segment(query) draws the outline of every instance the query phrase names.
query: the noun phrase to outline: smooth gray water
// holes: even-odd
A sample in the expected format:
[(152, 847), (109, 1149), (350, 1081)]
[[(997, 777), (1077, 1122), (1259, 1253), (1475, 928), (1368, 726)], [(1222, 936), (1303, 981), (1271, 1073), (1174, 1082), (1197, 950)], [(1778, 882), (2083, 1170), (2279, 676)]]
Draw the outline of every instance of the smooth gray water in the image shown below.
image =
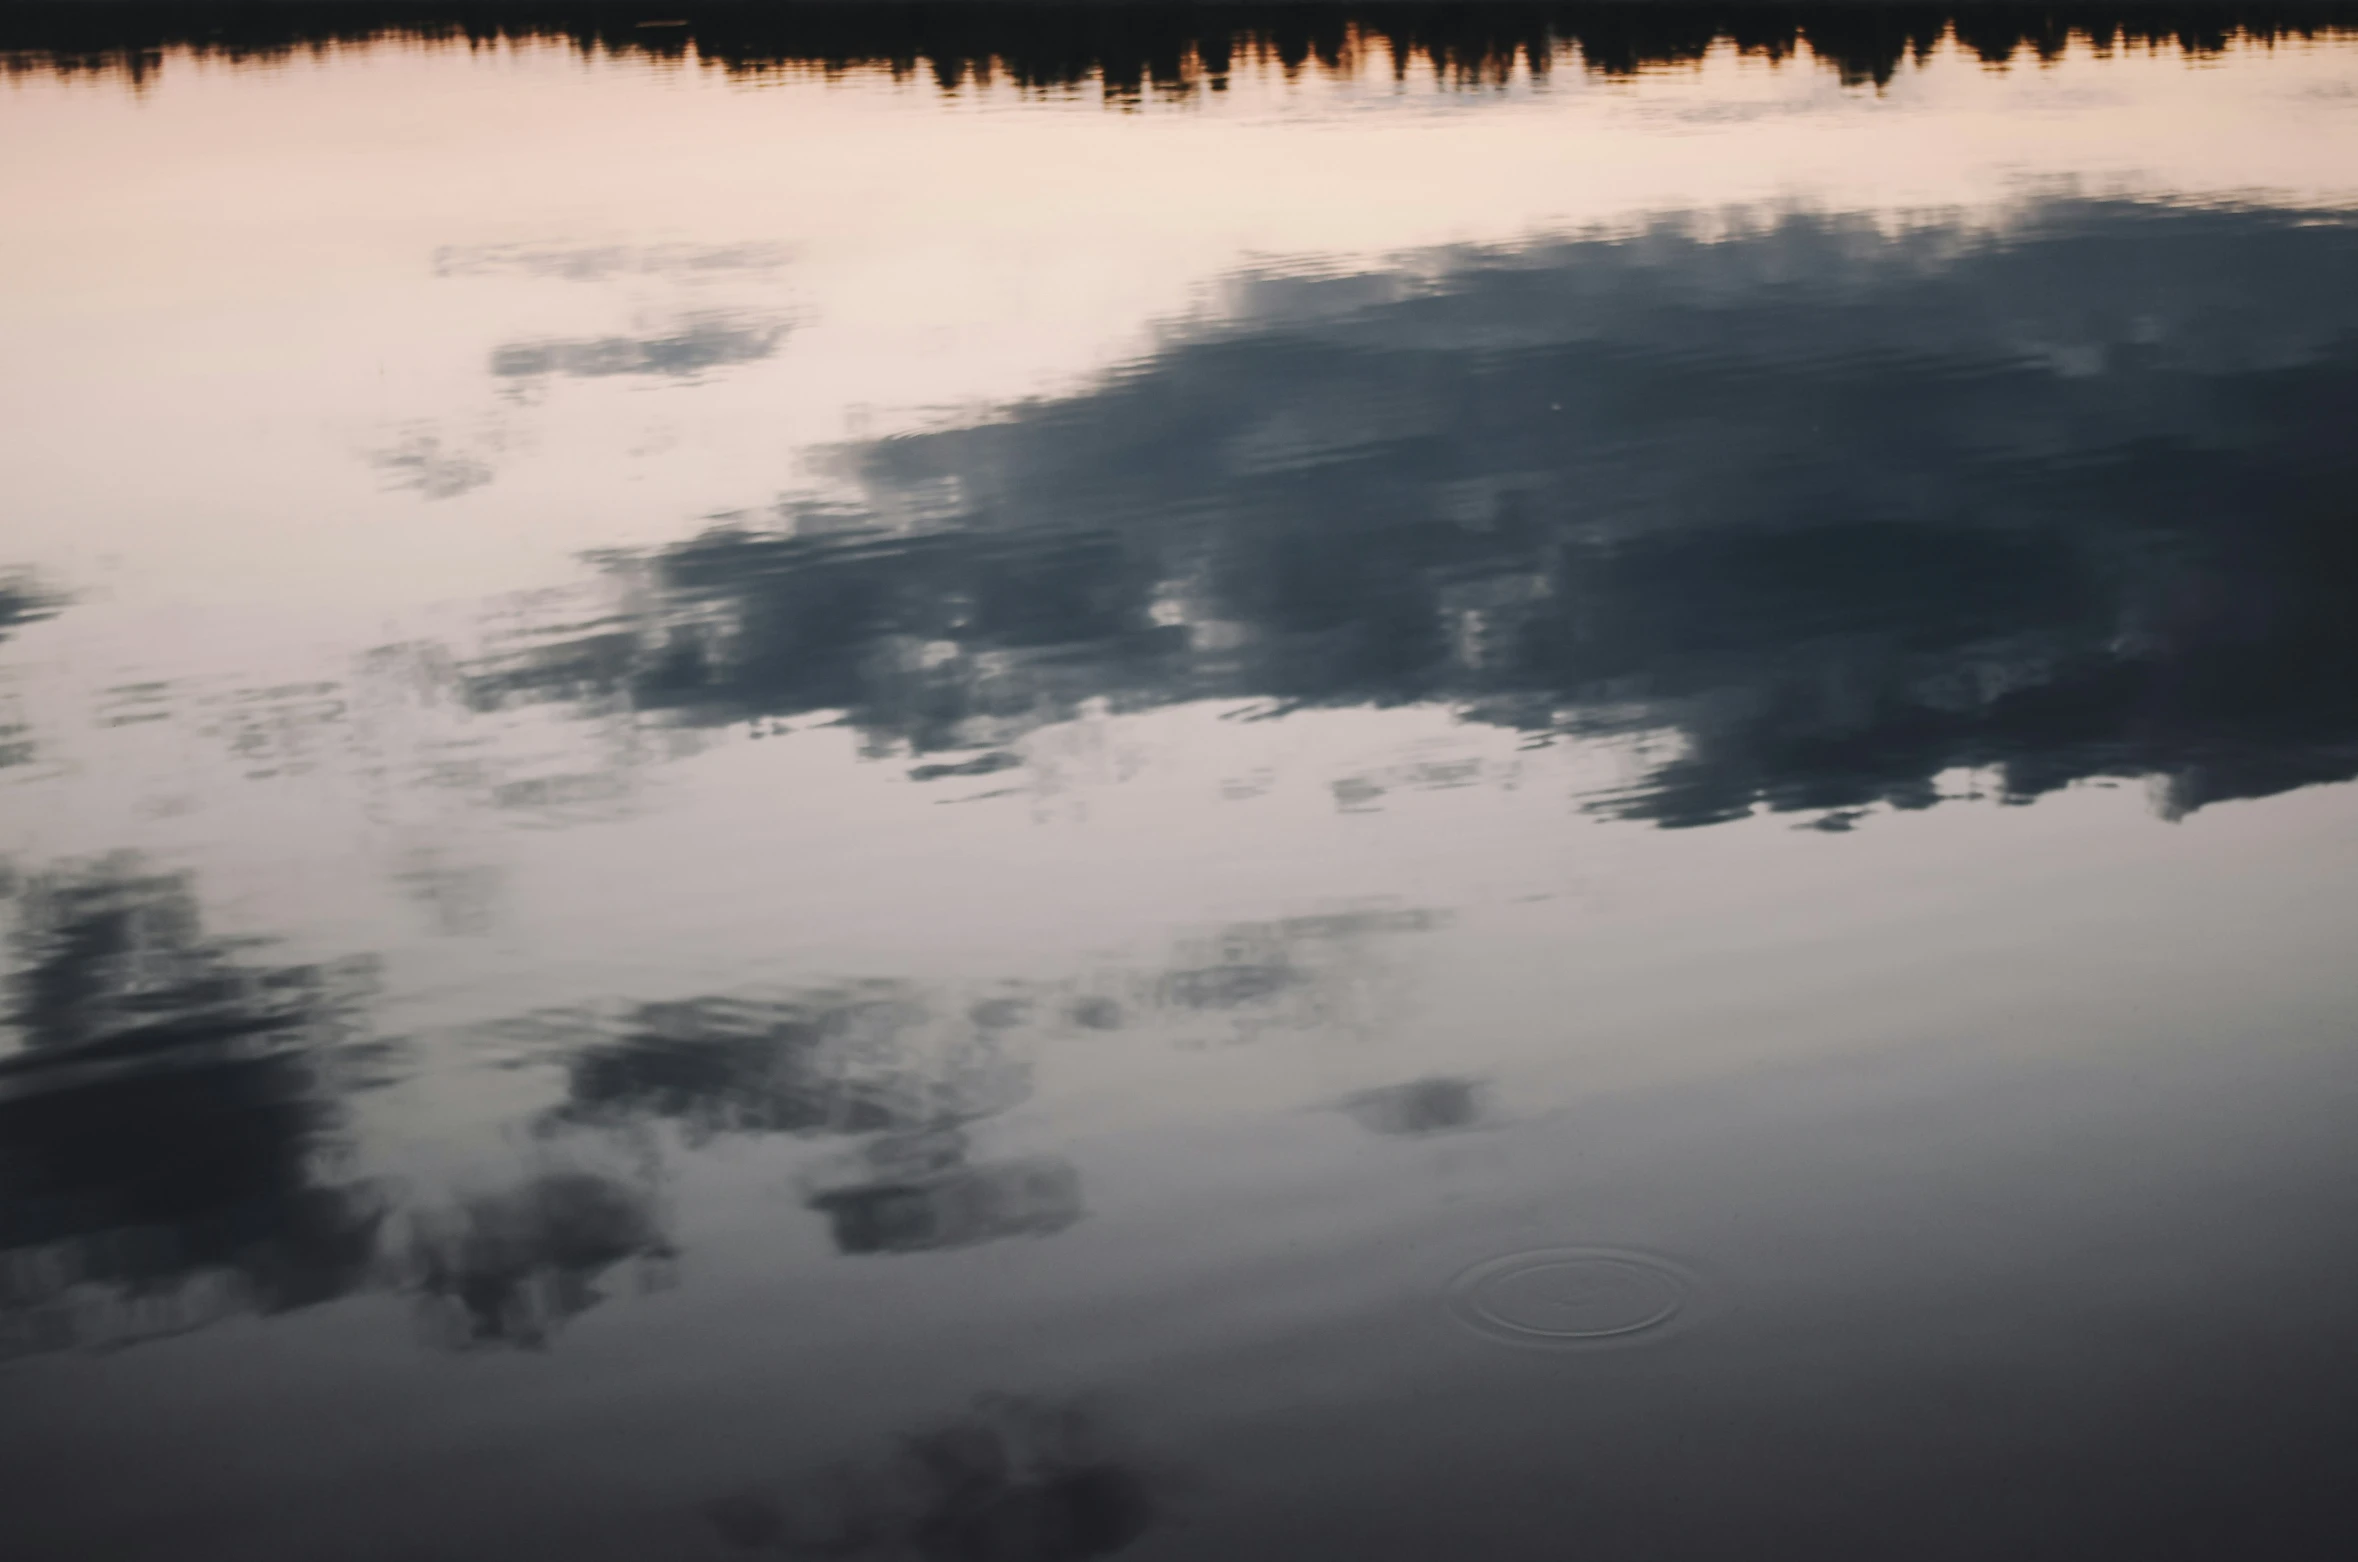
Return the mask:
[(11, 1558), (615, 1558), (2343, 1558), (2355, 1548), (2358, 967), (2358, 46), (2330, 9), (2027, 23), (2009, 13), (1461, 11), (1106, 13), (797, 8), (624, 23), (475, 17), (472, 48), (410, 18), (286, 10), (206, 31), (193, 12), (33, 7), (0, 28), (0, 963), (0, 1499)]

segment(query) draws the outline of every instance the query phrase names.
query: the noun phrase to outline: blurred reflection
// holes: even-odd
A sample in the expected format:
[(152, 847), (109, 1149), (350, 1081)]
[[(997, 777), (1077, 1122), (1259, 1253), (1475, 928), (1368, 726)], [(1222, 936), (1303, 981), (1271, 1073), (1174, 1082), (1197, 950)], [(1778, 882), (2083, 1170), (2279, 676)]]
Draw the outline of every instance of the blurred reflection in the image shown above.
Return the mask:
[(1181, 939), (1165, 970), (1111, 984), (1128, 996), (1128, 1008), (1084, 1018), (1077, 1006), (1075, 1022), (1112, 1029), (1130, 1016), (1153, 1016), (1176, 1028), (1182, 1046), (1201, 1046), (1214, 1039), (1247, 1043), (1272, 1030), (1318, 1031), (1347, 1036), (1376, 1026), (1396, 994), (1379, 939), (1389, 935), (1427, 931), (1446, 922), (1444, 913), (1421, 909), (1334, 912), (1229, 925), (1206, 937)]
[(504, 379), (527, 379), (552, 376), (587, 378), (632, 375), (690, 378), (715, 368), (759, 361), (775, 352), (787, 333), (782, 323), (703, 317), (678, 322), (671, 330), (652, 335), (521, 341), (497, 347), (490, 358), (491, 374)]
[(428, 928), (439, 937), (480, 937), (494, 927), (503, 878), (495, 868), (481, 864), (455, 862), (433, 850), (410, 852), (394, 877), (425, 915)]
[[(857, 1142), (803, 1173), (800, 1193), (843, 1255), (917, 1253), (1062, 1231), (1086, 1214), (1079, 1169), (1058, 1155), (979, 1154), (968, 1130), (1026, 1101), (1038, 1041), (1051, 1033), (1077, 1038), (1149, 1023), (1161, 1038), (1199, 1047), (1207, 1014), (1245, 1040), (1277, 1025), (1348, 1031), (1378, 1007), (1369, 938), (1433, 927), (1433, 912), (1365, 909), (1235, 925), (1179, 944), (1169, 965), (1097, 972), (1085, 984), (1003, 985), (976, 1000), (884, 980), (780, 996), (724, 996), (532, 1015), (489, 1032), (561, 1066), (564, 1096), (528, 1122), (545, 1155), (623, 1153), (635, 1170), (548, 1165), (510, 1186), (445, 1201), (403, 1201), (388, 1184), (334, 1176), (350, 1090), (377, 1082), (387, 1052), (358, 1026), (370, 965), (268, 966), (253, 960), (266, 942), (206, 936), (190, 881), (124, 856), (31, 878), (16, 889), (15, 1050), (0, 1059), (0, 1298), (8, 1353), (173, 1333), (240, 1311), (274, 1312), (386, 1286), (414, 1295), (427, 1338), (453, 1348), (546, 1346), (568, 1321), (604, 1299), (603, 1279), (626, 1264), (641, 1287), (667, 1283), (675, 1249), (654, 1190), (662, 1149), (640, 1129), (668, 1121), (691, 1148), (728, 1133), (845, 1136)], [(1466, 1126), (1480, 1114), (1478, 1085), (1433, 1079), (1352, 1099), (1352, 1114), (1383, 1133)], [(396, 1202), (408, 1202), (406, 1242), (379, 1241)]]
[(1480, 1081), (1453, 1077), (1435, 1077), (1357, 1093), (1345, 1099), (1344, 1109), (1365, 1128), (1386, 1135), (1417, 1135), (1478, 1126), (1487, 1111), (1487, 1089)]
[(15, 631), (28, 624), (51, 616), (56, 609), (57, 603), (29, 576), (0, 573), (0, 641), (4, 641)]
[(730, 274), (774, 272), (786, 264), (787, 254), (778, 247), (764, 244), (696, 245), (675, 243), (644, 246), (604, 245), (580, 246), (511, 244), (443, 247), (435, 253), (434, 274), (440, 278), (509, 274), (599, 283), (620, 276), (657, 276), (685, 281)]
[(642, 1285), (661, 1283), (672, 1250), (650, 1193), (615, 1177), (586, 1170), (544, 1172), (515, 1189), (468, 1199), (452, 1209), (413, 1215), (408, 1281), (420, 1298), (420, 1320), (429, 1337), (452, 1348), (495, 1346), (541, 1349), (565, 1323), (604, 1299), (595, 1282), (615, 1266), (636, 1259)]
[[(642, 242), (730, 208), (736, 178), (787, 165), (614, 120), (682, 178), (678, 205), (601, 200), (618, 165), (575, 187), (536, 108), (480, 170), (402, 159), (340, 182), (369, 211), (313, 246), (335, 274), (73, 269), (137, 250), (141, 216), (222, 192), (135, 166), (156, 144), (117, 125), (126, 198), (35, 261), (83, 302), (26, 312), (58, 371), (18, 377), (44, 394), (123, 403), (89, 449), (191, 494), (186, 517), (98, 485), (85, 508), (159, 517), (120, 553), (61, 509), (39, 584), (0, 575), (0, 766), (43, 754), (17, 837), (141, 842), (204, 875), (281, 939), (228, 936), (196, 878), (129, 854), (0, 878), (0, 1356), (129, 1341), (365, 1294), (322, 1326), (219, 1330), (127, 1364), (20, 1362), (0, 1459), (32, 1473), (13, 1524), (40, 1554), (332, 1555), (353, 1534), (387, 1552), (663, 1555), (667, 1538), (780, 1556), (1098, 1558), (1161, 1541), (1165, 1491), (1092, 1416), (1059, 1404), (1000, 1399), (918, 1429), (866, 1460), (691, 1507), (728, 1479), (709, 1463), (790, 1404), (817, 1442), (974, 1380), (1057, 1390), (1084, 1369), (1211, 1458), (1238, 1502), (1173, 1551), (1646, 1554), (1661, 1473), (1725, 1497), (1684, 1536), (1803, 1531), (1825, 1471), (1928, 1499), (1872, 1504), (1857, 1528), (1994, 1512), (2007, 1527), (2091, 1557), (2099, 1503), (2134, 1529), (2156, 1470), (2210, 1471), (2233, 1521), (2322, 1508), (2284, 1451), (2335, 1447), (2318, 1381), (2347, 1279), (2327, 1067), (2345, 1013), (2317, 809), (2249, 810), (2246, 830), (2124, 833), (2108, 802), (2018, 829), (1873, 830), (1963, 790), (2027, 800), (2083, 777), (2149, 778), (2165, 814), (2358, 774), (2358, 223), (2346, 214), (2026, 197), (2016, 210), (1889, 224), (1796, 212), (1622, 229), (1301, 271), (1274, 262), (1135, 328), (1268, 192), (1130, 185), (1124, 218), (1173, 238), (1123, 292), (1071, 286), (1114, 251), (1026, 225), (986, 187), (946, 204), (895, 197), (924, 232), (775, 203), (806, 228), (839, 332), (788, 342), (785, 316), (718, 311), (780, 251)], [(169, 42), (225, 57), (389, 31), (977, 82), (1212, 91), (1257, 66), (1493, 84), (1549, 65), (1622, 74), (1731, 41), (1883, 79), (1953, 27), (1946, 9), (791, 5), (635, 30), (627, 13), (10, 6), (11, 69), (124, 68)], [(1696, 1329), (1652, 1357), (1503, 1354), (1525, 1329), (1486, 1309), (1494, 1275), (1540, 1275), (1532, 1307), (1611, 1310), (1556, 1244), (1692, 1251)], [(1565, 828), (1525, 749), (1629, 750), (1628, 784), (1582, 801), (1636, 821), (1705, 826), (1768, 807), (1842, 840)], [(1990, 58), (2083, 33), (2214, 48), (2240, 13), (1972, 10), (1953, 28)], [(1590, 209), (1697, 188), (1705, 139), (1600, 141)], [(233, 172), (282, 228), (343, 167), (332, 137)], [(206, 368), (257, 338), (224, 308), (263, 307), (301, 352), (241, 367), (315, 407), (232, 406)], [(911, 167), (913, 93), (858, 102), (844, 167)], [(224, 72), (132, 120), (279, 129)], [(386, 368), (416, 260), (444, 238), (588, 235), (436, 255), (419, 356)], [(698, 535), (713, 505), (765, 501), (817, 428), (923, 426), (792, 466), (814, 485)], [(379, 70), (398, 141), (475, 87)], [(2056, 1500), (1988, 1501), (2053, 1452), (2115, 1455)], [(392, 991), (365, 962), (304, 964), (300, 917), (383, 950)], [(590, 1311), (669, 1280), (682, 1249), (719, 1261), (677, 1307)], [(546, 394), (596, 415), (535, 453), (516, 405)], [(365, 505), (305, 485), (369, 480), (447, 503)], [(1344, 169), (1331, 223), (1268, 229), (1358, 243)], [(400, 1090), (367, 1021), (415, 1029)], [(807, 95), (723, 93), (732, 128)], [(434, 1382), (398, 1333), (469, 1355)], [(960, 414), (982, 382), (1058, 393)], [(2250, 84), (2260, 117), (2322, 72)], [(1277, 115), (1317, 141), (1362, 108)], [(1773, 92), (1835, 142), (1825, 94)], [(1107, 340), (1146, 343), (1136, 361), (1077, 378)], [(51, 574), (93, 603), (54, 625)], [(1505, 1332), (1454, 1340), (1453, 1301)], [(2250, 24), (2250, 36), (2323, 25), (2307, 10)], [(1073, 796), (1187, 750), (1127, 791)]]
[(417, 7), (302, 1), (194, 18), (174, 5), (122, 0), (99, 8), (72, 0), (17, 0), (0, 25), (0, 58), (9, 70), (115, 71), (143, 80), (170, 48), (235, 60), (275, 60), (337, 40), (565, 41), (586, 54), (708, 60), (732, 72), (884, 70), (897, 79), (929, 74), (944, 91), (1003, 79), (1029, 90), (1066, 89), (1097, 81), (1112, 100), (1225, 88), (1234, 70), (1260, 65), (1338, 73), (1426, 64), (1444, 81), (1475, 88), (1506, 80), (1519, 63), (1537, 75), (1574, 57), (1586, 70), (1612, 75), (1696, 60), (1722, 41), (1756, 56), (1785, 60), (1804, 44), (1849, 82), (1887, 82), (1902, 62), (1952, 33), (1983, 62), (2053, 57), (2075, 39), (2108, 48), (2171, 45), (2202, 55), (2243, 37), (2269, 43), (2347, 28), (2347, 13), (2329, 4), (2028, 5), (1749, 5), (1732, 8), (1670, 0), (1637, 5), (1427, 0), (1382, 4), (1193, 4), (1132, 0), (1120, 5), (886, 4), (807, 0), (788, 7), (686, 6), (663, 27), (594, 9), (470, 3)]
[(434, 431), (421, 429), (411, 431), (394, 444), (370, 454), (370, 463), (383, 473), (388, 487), (418, 491), (429, 499), (453, 498), (489, 483), (494, 475), (489, 451), (462, 447)]
[(331, 761), (350, 740), (351, 692), (339, 682), (307, 680), (231, 690), (205, 699), (200, 729), (226, 746), (250, 780), (302, 774)]
[[(968, 1131), (1026, 1102), (1040, 1043), (1051, 1035), (1077, 1039), (1146, 1024), (1151, 1037), (1186, 1048), (1250, 1040), (1277, 1026), (1350, 1035), (1385, 1009), (1383, 964), (1372, 939), (1438, 926), (1437, 912), (1364, 908), (1231, 926), (1179, 942), (1167, 965), (1100, 969), (1078, 984), (1001, 984), (979, 999), (905, 982), (877, 981), (778, 995), (743, 994), (534, 1014), (487, 1028), (480, 1038), (521, 1062), (542, 1059), (563, 1070), (565, 1096), (535, 1122), (543, 1138), (570, 1130), (599, 1130), (643, 1154), (655, 1144), (637, 1132), (650, 1123), (672, 1123), (690, 1148), (730, 1134), (829, 1136), (857, 1141), (804, 1171), (800, 1192), (842, 1254), (916, 1253), (1061, 1231), (1085, 1215), (1080, 1170), (1057, 1155), (980, 1155)], [(608, 1215), (609, 1238), (574, 1244), (595, 1261), (542, 1262), (550, 1190), (587, 1196), (575, 1183), (550, 1182), (430, 1221), (412, 1256), (413, 1283), (463, 1313), (471, 1342), (518, 1337), (537, 1344), (596, 1269), (660, 1247), (649, 1218), (631, 1214), (618, 1184), (584, 1207)], [(1477, 1085), (1443, 1080), (1411, 1086), (1389, 1107), (1373, 1095), (1350, 1109), (1381, 1132), (1413, 1132), (1470, 1124), (1480, 1111)]]
[[(0, 645), (4, 645), (16, 629), (53, 615), (58, 605), (28, 576), (0, 573)], [(19, 718), (7, 691), (0, 688), (0, 768), (30, 763), (38, 751), (29, 724)]]
[[(1944, 771), (1976, 767), (2017, 800), (2090, 776), (2155, 776), (2165, 814), (2358, 774), (2358, 546), (2343, 514), (2358, 460), (2343, 432), (2358, 409), (2358, 226), (2341, 216), (2054, 200), (1998, 233), (1794, 215), (1715, 239), (1685, 223), (1511, 251), (1450, 253), (1392, 274), (1239, 279), (1232, 310), (1087, 393), (842, 452), (861, 507), (784, 506), (778, 529), (728, 528), (622, 567), (653, 611), (476, 665), (466, 679), (477, 708), (587, 696), (698, 725), (841, 709), (883, 750), (990, 750), (980, 761), (917, 767), (919, 778), (999, 770), (1009, 741), (1099, 699), (1124, 707), (1213, 697), (1333, 705), (1449, 701), (1473, 718), (1551, 734), (1671, 734), (1676, 751), (1600, 808), (1679, 826), (1786, 810), (1927, 806)], [(1391, 784), (1458, 785), (1463, 776), (1338, 781), (1337, 806), (1365, 806)]]
[(1149, 1478), (1135, 1459), (1122, 1452), (1095, 1418), (1076, 1408), (998, 1395), (981, 1400), (961, 1418), (905, 1436), (893, 1458), (878, 1465), (844, 1465), (796, 1483), (735, 1493), (706, 1504), (707, 1519), (723, 1539), (738, 1549), (801, 1557), (919, 1557), (947, 1562), (1076, 1562), (1121, 1551), (1153, 1525), (1157, 1506)]
[(1036, 1157), (992, 1163), (969, 1163), (965, 1134), (951, 1131), (878, 1141), (830, 1169), (837, 1180), (848, 1173), (853, 1180), (832, 1182), (825, 1173), (808, 1199), (808, 1207), (827, 1216), (835, 1248), (846, 1255), (914, 1252), (967, 1246), (1013, 1236), (1053, 1234), (1076, 1222), (1084, 1213), (1078, 1170), (1058, 1157)]
[(879, 982), (832, 992), (773, 999), (717, 997), (635, 1006), (611, 1020), (544, 1020), (569, 1048), (567, 1097), (555, 1114), (559, 1121), (608, 1124), (655, 1118), (676, 1121), (694, 1143), (721, 1133), (853, 1134), (943, 1126), (1003, 1111), (1030, 1092), (1029, 1068), (1005, 1055), (992, 1030), (942, 1016), (909, 986)]
[(31, 877), (16, 896), (10, 1019), (17, 1045), (0, 1063), (0, 1354), (171, 1333), (247, 1308), (271, 1313), (341, 1297), (367, 1282), (386, 1202), (377, 1187), (332, 1176), (345, 1090), (366, 1080), (356, 1009), (371, 976), (365, 961), (336, 966), (259, 964), (262, 942), (207, 936), (190, 881), (123, 857)]

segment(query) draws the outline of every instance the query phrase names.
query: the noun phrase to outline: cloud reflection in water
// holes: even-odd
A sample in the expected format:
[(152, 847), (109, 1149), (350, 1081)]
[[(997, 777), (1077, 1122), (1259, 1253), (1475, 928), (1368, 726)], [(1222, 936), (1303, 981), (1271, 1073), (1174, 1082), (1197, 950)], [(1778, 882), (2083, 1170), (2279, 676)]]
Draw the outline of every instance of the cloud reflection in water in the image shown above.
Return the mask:
[(2053, 199), (1992, 230), (1936, 223), (1901, 229), (1799, 213), (1715, 236), (1686, 221), (1505, 251), (1449, 252), (1371, 276), (1238, 278), (1230, 310), (1092, 389), (960, 427), (846, 448), (839, 459), (863, 498), (853, 513), (786, 506), (776, 530), (738, 524), (619, 565), (653, 609), (472, 667), (466, 691), (480, 708), (588, 693), (691, 726), (841, 710), (884, 750), (992, 750), (980, 761), (919, 767), (920, 776), (980, 773), (1020, 734), (1102, 700), (1119, 710), (1216, 697), (1326, 706), (1436, 702), (1535, 734), (1670, 735), (1677, 751), (1596, 808), (1668, 825), (1701, 825), (1752, 811), (1927, 806), (1943, 772), (1983, 769), (2016, 801), (2092, 776), (2154, 777), (2166, 814), (2358, 774), (2358, 552), (2343, 501), (2357, 475), (2343, 430), (2358, 413), (2358, 229), (2340, 216)]
[(698, 317), (651, 334), (529, 340), (501, 345), (490, 356), (490, 373), (504, 380), (527, 380), (547, 377), (590, 378), (637, 375), (689, 379), (713, 369), (756, 362), (773, 354), (786, 337), (787, 326), (775, 322), (738, 320), (726, 317)]
[(10, 1019), (19, 1044), (0, 1060), (0, 1355), (176, 1332), (236, 1311), (280, 1312), (345, 1296), (369, 1282), (387, 1192), (370, 1181), (337, 1176), (333, 1156), (345, 1128), (344, 1096), (380, 1075), (384, 1048), (367, 1036), (360, 1011), (373, 975), (370, 961), (315, 966), (263, 964), (264, 944), (207, 935), (190, 881), (125, 856), (33, 875), (17, 890)]
[(729, 1493), (706, 1504), (705, 1514), (714, 1531), (735, 1549), (793, 1557), (921, 1557), (949, 1562), (1076, 1562), (1120, 1551), (1144, 1534), (1159, 1515), (1153, 1479), (1096, 1415), (1075, 1406), (1007, 1396), (985, 1396), (962, 1415), (903, 1436), (889, 1459), (837, 1466), (824, 1474)]

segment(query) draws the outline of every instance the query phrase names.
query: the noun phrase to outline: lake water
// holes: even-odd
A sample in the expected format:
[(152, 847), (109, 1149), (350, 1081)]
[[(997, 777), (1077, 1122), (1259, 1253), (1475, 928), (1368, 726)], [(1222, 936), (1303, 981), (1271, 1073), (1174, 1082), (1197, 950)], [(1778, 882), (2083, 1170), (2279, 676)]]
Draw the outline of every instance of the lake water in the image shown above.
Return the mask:
[(883, 1559), (2336, 1558), (2358, 1555), (2358, 436), (2358, 14), (2330, 6), (2095, 10), (791, 6), (712, 12), (386, 11), (23, 4), (0, 30), (0, 1501), (13, 1558)]

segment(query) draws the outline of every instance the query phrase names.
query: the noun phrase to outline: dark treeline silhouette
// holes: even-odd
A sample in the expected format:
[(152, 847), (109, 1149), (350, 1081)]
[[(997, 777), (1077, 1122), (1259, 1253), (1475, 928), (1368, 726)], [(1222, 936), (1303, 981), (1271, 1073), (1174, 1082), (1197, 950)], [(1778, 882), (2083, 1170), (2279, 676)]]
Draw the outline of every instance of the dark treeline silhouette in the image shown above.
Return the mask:
[(1127, 709), (1201, 698), (1366, 706), (1430, 700), (1533, 733), (1671, 733), (1678, 749), (1600, 807), (1669, 824), (1702, 824), (1752, 810), (1926, 805), (1943, 771), (1979, 768), (2017, 799), (2097, 775), (2156, 779), (2166, 814), (2358, 774), (2358, 445), (2358, 224), (2327, 214), (2056, 200), (1989, 231), (1796, 215), (1717, 237), (1671, 221), (1634, 234), (1434, 257), (1396, 273), (1238, 279), (1228, 312), (1083, 393), (842, 452), (863, 503), (718, 531), (628, 565), (656, 610), (474, 670), (476, 702), (627, 698), (651, 719), (710, 724), (840, 709), (882, 750), (999, 749), (1098, 698)]
[(1303, 0), (1290, 4), (1179, 4), (1164, 0), (1091, 0), (1008, 4), (993, 0), (746, 0), (724, 5), (403, 4), (396, 0), (298, 0), (197, 5), (165, 0), (17, 0), (0, 7), (0, 59), (10, 71), (113, 72), (141, 81), (176, 50), (231, 61), (264, 61), (386, 39), (477, 46), (509, 41), (560, 41), (589, 55), (700, 59), (734, 72), (886, 70), (901, 78), (930, 76), (952, 90), (965, 81), (1005, 80), (1038, 91), (1100, 83), (1111, 98), (1221, 88), (1240, 63), (1354, 71), (1379, 54), (1396, 69), (1423, 60), (1454, 84), (1501, 81), (1521, 63), (1537, 73), (1573, 59), (1587, 70), (1616, 74), (1693, 61), (1724, 40), (1751, 54), (1783, 59), (1804, 47), (1853, 82), (1886, 82), (1901, 63), (1949, 34), (1984, 61), (2053, 56), (2075, 38), (2104, 47), (2172, 47), (2206, 55), (2240, 39), (2271, 41), (2358, 30), (2358, 11), (2348, 4), (2141, 3), (2028, 5), (1689, 3), (1684, 0), (1624, 0), (1624, 4), (1497, 3), (1493, 0)]

